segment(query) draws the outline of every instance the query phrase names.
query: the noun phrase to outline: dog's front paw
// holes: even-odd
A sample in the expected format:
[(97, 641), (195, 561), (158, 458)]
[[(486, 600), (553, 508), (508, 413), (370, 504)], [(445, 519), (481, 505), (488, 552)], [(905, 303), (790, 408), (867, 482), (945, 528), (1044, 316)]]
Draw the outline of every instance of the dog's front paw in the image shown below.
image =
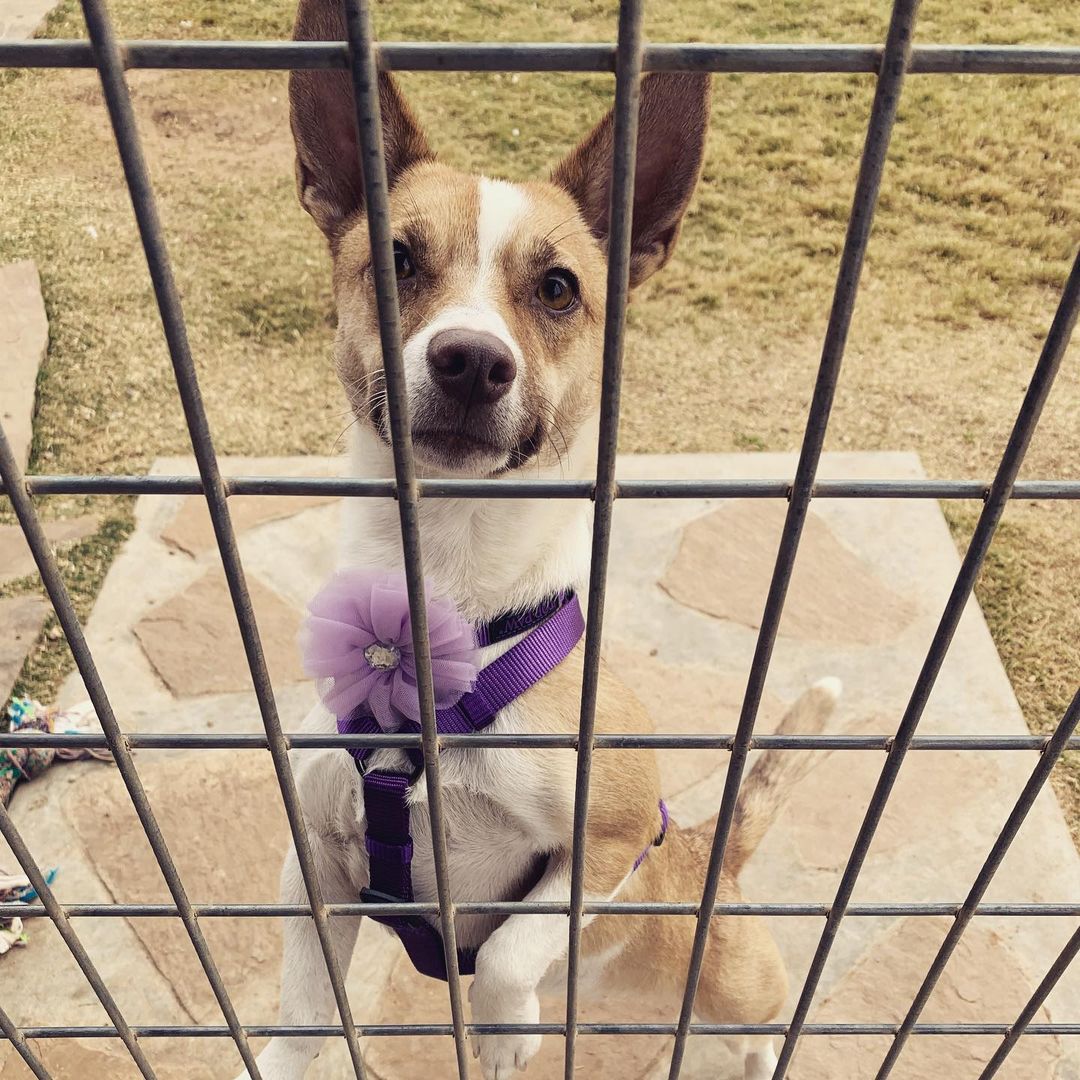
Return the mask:
[[(285, 1071), (279, 1068), (275, 1062), (263, 1062), (260, 1057), (257, 1062), (262, 1080), (302, 1080), (307, 1068), (301, 1067), (299, 1071)], [(251, 1080), (251, 1074), (246, 1069), (234, 1080)]]
[[(322, 1040), (304, 1039), (288, 1039), (274, 1038), (263, 1050), (256, 1059), (259, 1072), (263, 1080), (303, 1080), (310, 1064), (318, 1054)], [(250, 1073), (245, 1070), (234, 1080), (250, 1080)]]
[[(535, 992), (489, 988), (480, 980), (475, 980), (470, 988), (469, 995), (472, 1006), (472, 1016), (474, 1024), (505, 1024), (509, 1025), (538, 1024), (540, 1015), (539, 1000)], [(524, 1070), (541, 1045), (541, 1036), (534, 1034), (472, 1034), (473, 1055), (480, 1060), (485, 1080), (507, 1080), (515, 1069)]]

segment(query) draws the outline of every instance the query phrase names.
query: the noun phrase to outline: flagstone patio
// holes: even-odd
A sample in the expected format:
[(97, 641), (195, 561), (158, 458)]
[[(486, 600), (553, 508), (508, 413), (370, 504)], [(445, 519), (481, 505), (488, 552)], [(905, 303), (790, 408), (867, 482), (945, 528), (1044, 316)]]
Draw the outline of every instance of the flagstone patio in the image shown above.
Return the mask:
[[(646, 702), (659, 730), (730, 732), (735, 724), (783, 517), (782, 501), (622, 501), (616, 509), (605, 632), (607, 658)], [(808, 520), (761, 710), (759, 730), (771, 731), (787, 702), (823, 674), (839, 675), (847, 690), (829, 730), (890, 735), (895, 730), (959, 563), (938, 505), (924, 501), (820, 500)], [(139, 732), (262, 731), (205, 507), (197, 497), (146, 496), (138, 502), (137, 527), (109, 574), (88, 625), (89, 638), (122, 726)], [(961, 901), (1036, 759), (1028, 752), (971, 753), (918, 751), (906, 761), (855, 893), (855, 902)], [(288, 831), (266, 751), (138, 751), (139, 769), (193, 902), (272, 902)], [(92, 762), (59, 767), (17, 791), (12, 813), (43, 866), (60, 866), (55, 888), (64, 902), (169, 901), (167, 892), (115, 770)], [(337, 501), (263, 496), (230, 501), (285, 729), (294, 728), (314, 697), (298, 668), (294, 642), (304, 603), (335, 564)], [(881, 751), (829, 753), (797, 788), (741, 879), (749, 900), (829, 902), (883, 761)], [(131, 1022), (219, 1024), (222, 1019), (186, 936), (176, 919), (77, 919), (76, 927)], [(852, 916), (843, 923), (810, 1020), (894, 1022), (901, 1017), (951, 920)], [(1070, 918), (977, 918), (926, 1009), (926, 1021), (1011, 1022), (1074, 927)], [(970, 603), (921, 725), (924, 733), (1024, 735), (1024, 723), (978, 607)], [(105, 1016), (49, 923), (33, 920), (30, 946), (0, 960), (4, 1007), (22, 1024), (97, 1024)], [(446, 987), (414, 974), (394, 941), (365, 922), (348, 981), (356, 1019), (376, 1023), (446, 1022)], [(1051, 792), (1043, 792), (989, 892), (993, 902), (1075, 901), (1080, 892), (1080, 863)], [(205, 918), (202, 924), (243, 1023), (275, 1021), (280, 934), (275, 920)], [(669, 750), (659, 754), (664, 787), (674, 818), (689, 825), (716, 813), (727, 753)], [(667, 1037), (581, 1037), (577, 1072), (590, 1080), (660, 1080), (666, 1076)], [(790, 477), (793, 455), (623, 457), (619, 473), (624, 478)], [(928, 1036), (913, 1039), (893, 1076), (907, 1080), (975, 1080), (999, 1038)], [(859, 1080), (872, 1076), (888, 1044), (885, 1038), (806, 1036), (791, 1071), (795, 1080)], [(385, 1038), (365, 1042), (369, 1074), (382, 1080), (453, 1076), (453, 1047), (447, 1038)], [(161, 1080), (227, 1080), (239, 1070), (239, 1058), (229, 1040), (145, 1040)], [(40, 1040), (34, 1045), (57, 1078), (120, 1080), (137, 1074), (118, 1041)], [(1080, 1078), (1078, 1040), (1033, 1035), (1022, 1040), (1000, 1076), (1021, 1080)], [(838, 452), (823, 459), (823, 477), (909, 478), (923, 475), (915, 454)], [(821, 918), (777, 917), (771, 921), (791, 972), (789, 1015), (822, 927)], [(684, 1080), (737, 1080), (742, 1072), (723, 1039), (691, 1039)], [(335, 471), (329, 459), (224, 460), (226, 474), (309, 475)], [(646, 1000), (588, 1006), (581, 1019), (672, 1021)], [(1060, 1022), (1080, 1019), (1080, 973), (1064, 978), (1040, 1018)], [(551, 1080), (562, 1076), (562, 1039), (548, 1037), (528, 1076)], [(323, 1080), (350, 1075), (342, 1043), (330, 1042), (310, 1074)], [(0, 1080), (31, 1075), (7, 1045), (0, 1046)], [(154, 471), (192, 473), (192, 461), (165, 458)], [(76, 674), (65, 685), (62, 704), (86, 696)], [(546, 1015), (558, 1021), (562, 1003), (552, 1001)]]

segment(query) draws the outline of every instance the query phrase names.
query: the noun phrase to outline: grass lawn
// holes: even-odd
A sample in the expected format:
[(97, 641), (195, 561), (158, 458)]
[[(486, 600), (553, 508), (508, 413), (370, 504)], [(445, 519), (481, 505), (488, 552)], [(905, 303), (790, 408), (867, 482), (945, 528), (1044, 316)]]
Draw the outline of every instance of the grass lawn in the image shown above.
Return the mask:
[[(1001, 453), (1080, 235), (1080, 80), (1063, 77), (912, 76), (903, 97), (826, 449), (916, 449), (934, 477), (988, 478)], [(640, 292), (631, 308), (620, 446), (626, 451), (791, 450), (801, 439), (873, 89), (871, 76), (718, 76), (706, 169), (673, 265)], [(218, 449), (225, 454), (333, 453), (348, 420), (331, 368), (332, 311), (322, 239), (295, 202), (284, 73), (136, 72), (130, 78)], [(0, 73), (0, 261), (32, 257), (40, 265), (53, 340), (40, 380), (31, 470), (39, 472), (144, 472), (154, 457), (190, 449), (158, 319), (95, 73), (53, 70)], [(977, 592), (1031, 728), (1043, 733), (1060, 717), (1080, 674), (1080, 504), (1014, 504), (1009, 510)], [(401, 79), (447, 162), (514, 179), (535, 175), (562, 155), (610, 103), (610, 76), (414, 74)], [(843, 0), (825, 5), (793, 0), (669, 1), (650, 5), (646, 32), (652, 40), (875, 42), (885, 37), (887, 0)], [(591, 0), (445, 0), (393, 0), (376, 14), (385, 39), (612, 40), (616, 4)], [(924, 0), (916, 40), (923, 43), (1080, 44), (1080, 21), (1062, 0)], [(110, 5), (122, 37), (277, 38), (290, 33), (292, 2), (116, 0)], [(1080, 477), (1080, 347), (1072, 347), (1023, 470), (1028, 478)], [(46, 515), (103, 512), (101, 531), (64, 555), (65, 572), (84, 615), (132, 521), (132, 501), (43, 499)], [(65, 644), (48, 635), (22, 674), (22, 689), (48, 697), (71, 664)], [(1080, 837), (1080, 759), (1075, 755), (1056, 770), (1056, 788)], [(85, 37), (75, 0), (64, 0), (45, 30), (50, 37)], [(944, 507), (962, 549), (979, 508), (968, 504)], [(5, 591), (38, 589), (30, 578)]]

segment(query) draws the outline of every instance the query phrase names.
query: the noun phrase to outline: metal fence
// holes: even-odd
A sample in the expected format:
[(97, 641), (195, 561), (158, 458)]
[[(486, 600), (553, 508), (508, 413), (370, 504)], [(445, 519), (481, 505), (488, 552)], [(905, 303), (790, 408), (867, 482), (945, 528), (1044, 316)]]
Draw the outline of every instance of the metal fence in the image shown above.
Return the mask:
[[(1080, 948), (1080, 928), (1074, 933), (1014, 1023), (919, 1023), (923, 1008), (973, 916), (1080, 916), (1080, 903), (983, 905), (983, 897), (1027, 813), (1080, 722), (1080, 690), (1050, 737), (918, 737), (919, 721), (1008, 499), (1079, 499), (1080, 480), (1017, 482), (1017, 475), (1080, 310), (1080, 255), (1072, 268), (995, 476), (989, 484), (976, 481), (818, 481), (816, 477), (901, 91), (908, 74), (1080, 75), (1080, 48), (912, 46), (918, 0), (894, 0), (885, 45), (644, 45), (641, 0), (621, 0), (616, 44), (375, 43), (368, 0), (344, 0), (348, 38), (346, 43), (117, 41), (103, 0), (81, 0), (90, 40), (0, 43), (0, 67), (97, 67), (124, 170), (200, 475), (196, 476), (24, 476), (0, 429), (0, 474), (103, 729), (101, 736), (0, 733), (0, 746), (104, 746), (111, 750), (173, 898), (173, 905), (123, 904), (60, 905), (7, 811), (0, 806), (0, 829), (41, 899), (34, 905), (0, 905), (0, 914), (51, 918), (114, 1026), (18, 1028), (0, 1006), (0, 1029), (39, 1079), (50, 1076), (28, 1039), (120, 1037), (146, 1080), (155, 1076), (139, 1040), (158, 1037), (231, 1037), (252, 1077), (260, 1076), (248, 1039), (266, 1034), (343, 1036), (358, 1080), (366, 1076), (358, 1038), (443, 1034), (454, 1038), (459, 1079), (466, 1080), (468, 1032), (529, 1032), (564, 1035), (566, 1080), (573, 1077), (578, 1034), (674, 1034), (669, 1080), (678, 1080), (689, 1035), (775, 1034), (784, 1038), (774, 1080), (783, 1077), (802, 1035), (892, 1035), (878, 1078), (888, 1076), (911, 1035), (1002, 1035), (1002, 1042), (980, 1076), (994, 1076), (1022, 1034), (1080, 1034), (1078, 1023), (1031, 1023), (1038, 1010)], [(614, 168), (598, 465), (595, 482), (417, 480), (412, 457), (376, 80), (379, 69), (485, 71), (615, 71)], [(735, 72), (874, 72), (877, 79), (821, 360), (793, 480), (617, 481), (615, 469), (640, 73), (648, 70)], [(240, 69), (341, 68), (351, 71), (356, 100), (395, 466), (394, 480), (243, 477), (225, 481), (220, 472), (125, 78), (126, 68)], [(207, 500), (264, 726), (264, 735), (161, 735), (121, 731), (38, 516), (33, 495), (203, 493)], [(576, 736), (436, 735), (417, 522), (420, 498), (592, 498), (595, 510), (579, 731)], [(895, 736), (757, 736), (754, 727), (802, 531), (812, 498), (981, 499), (982, 511)], [(594, 720), (613, 504), (616, 498), (703, 498), (786, 498), (787, 512), (736, 732), (718, 735), (595, 735)], [(313, 494), (393, 498), (398, 502), (422, 705), (421, 735), (301, 735), (282, 731), (227, 504), (230, 494)], [(134, 766), (133, 748), (263, 748), (271, 754), (308, 896), (308, 905), (192, 904)], [(439, 747), (470, 746), (570, 747), (578, 750), (571, 895), (568, 903), (453, 903), (448, 884)], [(595, 747), (723, 748), (730, 759), (700, 903), (585, 902), (583, 887), (584, 837), (592, 753)], [(716, 897), (738, 793), (750, 749), (884, 750), (884, 764), (832, 904), (717, 904)], [(438, 903), (327, 904), (321, 894), (287, 753), (290, 747), (420, 746), (428, 776)], [(1040, 750), (1038, 761), (968, 894), (960, 904), (850, 904), (854, 886), (908, 750)], [(454, 929), (455, 913), (568, 914), (568, 981), (564, 1024), (470, 1026), (464, 1017)], [(306, 915), (315, 922), (341, 1022), (324, 1028), (241, 1025), (199, 924), (203, 918)], [(579, 1023), (577, 990), (584, 914), (695, 914), (696, 929), (678, 1024)], [(364, 1025), (354, 1019), (330, 939), (330, 918), (362, 914), (438, 914), (445, 947), (452, 1024)], [(701, 1024), (691, 1021), (711, 914), (825, 917), (823, 930), (790, 1022), (768, 1024)], [(126, 1021), (72, 925), (77, 917), (179, 917), (220, 1005), (224, 1026), (134, 1026)], [(840, 924), (846, 916), (951, 915), (954, 920), (902, 1023), (807, 1023), (807, 1016)]]

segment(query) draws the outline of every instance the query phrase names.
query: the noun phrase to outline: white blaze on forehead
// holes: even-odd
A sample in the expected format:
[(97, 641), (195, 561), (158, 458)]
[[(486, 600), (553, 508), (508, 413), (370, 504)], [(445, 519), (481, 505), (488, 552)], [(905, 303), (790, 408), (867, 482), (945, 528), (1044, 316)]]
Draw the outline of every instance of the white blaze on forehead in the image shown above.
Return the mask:
[[(413, 402), (414, 415), (424, 413), (423, 396), (431, 383), (427, 352), (429, 342), (440, 330), (451, 329), (477, 330), (493, 334), (507, 344), (520, 368), (526, 363), (523, 353), (508, 324), (502, 305), (506, 303), (506, 288), (500, 280), (502, 273), (500, 255), (513, 240), (531, 206), (528, 194), (523, 188), (505, 181), (480, 178), (478, 182), (480, 199), (476, 225), (477, 239), (477, 261), (468, 286), (447, 307), (440, 310), (405, 343), (404, 352), (406, 374), (411, 390), (419, 397)], [(516, 381), (500, 407), (509, 422), (521, 407), (520, 379)]]
[(519, 223), (528, 211), (529, 200), (525, 191), (520, 187), (505, 181), (480, 178), (479, 183), (480, 199), (477, 225), (478, 247), (478, 259), (481, 279), (495, 271), (496, 256), (502, 251), (516, 231)]
[(509, 182), (481, 177), (478, 181), (480, 199), (477, 220), (477, 260), (474, 277), (468, 291), (453, 307), (439, 314), (430, 326), (456, 326), (486, 331), (495, 335), (507, 344), (519, 364), (523, 363), (522, 352), (508, 325), (501, 306), (505, 301), (506, 292), (500, 281), (502, 273), (500, 255), (513, 240), (525, 215), (529, 212), (529, 198), (524, 189)]

